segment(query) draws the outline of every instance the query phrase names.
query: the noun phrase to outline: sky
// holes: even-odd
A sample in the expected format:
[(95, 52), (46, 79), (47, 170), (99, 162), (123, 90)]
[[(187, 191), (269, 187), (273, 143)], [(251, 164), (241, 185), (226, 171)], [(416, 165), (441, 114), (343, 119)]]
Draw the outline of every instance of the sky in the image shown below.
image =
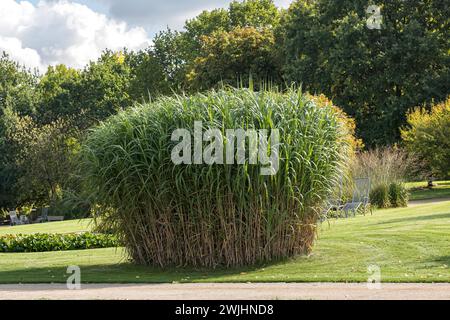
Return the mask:
[[(11, 58), (30, 68), (37, 68), (43, 73), (48, 66), (62, 63), (75, 68), (82, 68), (91, 60), (96, 60), (104, 49), (119, 50), (126, 47), (132, 50), (139, 50), (149, 46), (154, 35), (159, 31), (169, 27), (173, 29), (182, 29), (185, 20), (194, 17), (203, 11), (221, 7), (228, 7), (230, 0), (71, 0), (0, 0), (0, 50), (8, 53)], [(291, 0), (274, 0), (276, 5), (282, 7), (288, 7)]]

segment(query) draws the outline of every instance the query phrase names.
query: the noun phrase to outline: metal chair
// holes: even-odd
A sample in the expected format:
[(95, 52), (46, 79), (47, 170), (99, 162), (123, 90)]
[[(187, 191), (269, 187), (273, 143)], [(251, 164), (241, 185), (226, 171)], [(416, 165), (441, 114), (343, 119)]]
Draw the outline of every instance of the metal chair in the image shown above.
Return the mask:
[(330, 212), (334, 211), (338, 212), (342, 210), (343, 206), (342, 202), (343, 188), (343, 178), (341, 177), (339, 181), (339, 188), (337, 194), (335, 198), (329, 198), (329, 199), (325, 201), (325, 208), (322, 213), (321, 222), (325, 221), (328, 217)]
[(356, 178), (355, 181), (355, 186), (351, 202), (348, 202), (343, 205), (342, 210), (344, 213), (347, 218), (350, 211), (355, 216), (357, 212), (362, 209), (364, 213), (369, 209), (371, 212), (370, 199), (370, 178)]
[(9, 214), (11, 222), (10, 221), (11, 226), (20, 225), (24, 224), (25, 223), (21, 221), (17, 215), (17, 212), (15, 211), (10, 211)]

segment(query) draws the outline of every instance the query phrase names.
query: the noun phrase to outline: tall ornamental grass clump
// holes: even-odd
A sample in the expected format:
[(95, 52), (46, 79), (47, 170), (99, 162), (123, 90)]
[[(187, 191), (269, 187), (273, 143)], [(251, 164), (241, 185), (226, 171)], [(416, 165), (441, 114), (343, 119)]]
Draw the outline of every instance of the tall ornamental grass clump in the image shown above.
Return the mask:
[(391, 207), (390, 196), (390, 190), (389, 185), (384, 184), (380, 184), (371, 190), (370, 195), (370, 199), (371, 205), (375, 206), (378, 208), (387, 208)]
[(400, 182), (396, 182), (389, 185), (389, 200), (391, 204), (392, 207), (407, 207), (409, 199), (409, 193), (407, 189), (405, 184)]
[[(349, 121), (342, 112), (323, 97), (314, 97), (292, 90), (286, 93), (256, 92), (246, 89), (229, 89), (190, 96), (164, 97), (153, 103), (133, 107), (114, 116), (93, 130), (88, 137), (82, 151), (82, 171), (87, 188), (96, 204), (104, 208), (99, 214), (101, 220), (115, 230), (136, 263), (157, 266), (192, 266), (199, 267), (240, 266), (271, 261), (306, 253), (311, 249), (316, 233), (316, 224), (323, 202), (335, 184), (349, 153), (352, 139), (348, 125)], [(176, 165), (171, 161), (171, 151), (178, 142), (170, 141), (173, 131), (182, 127), (193, 133), (195, 121), (202, 121), (204, 131), (209, 128), (228, 129), (278, 129), (280, 134), (279, 155), (279, 171), (274, 175), (264, 176), (260, 174), (261, 165), (242, 164)], [(222, 142), (226, 146), (230, 144), (226, 139)]]
[(423, 166), (420, 160), (413, 154), (409, 154), (404, 150), (394, 146), (374, 149), (360, 153), (353, 162), (351, 169), (352, 177), (369, 177), (371, 182), (370, 201), (372, 205), (379, 208), (404, 207), (408, 204), (409, 197), (407, 188), (403, 182), (418, 176)]
[(369, 177), (372, 185), (374, 189), (381, 185), (385, 185), (387, 189), (390, 183), (397, 182), (406, 181), (410, 174), (416, 170), (416, 167), (420, 166), (418, 159), (413, 154), (409, 154), (404, 150), (397, 147), (381, 147), (359, 153), (352, 166), (352, 175), (355, 177)]

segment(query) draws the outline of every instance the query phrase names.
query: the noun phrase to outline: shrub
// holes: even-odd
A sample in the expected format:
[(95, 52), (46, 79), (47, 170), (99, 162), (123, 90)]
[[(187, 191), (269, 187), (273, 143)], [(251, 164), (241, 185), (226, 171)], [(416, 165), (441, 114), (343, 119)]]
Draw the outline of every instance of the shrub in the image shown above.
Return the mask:
[(110, 235), (87, 233), (80, 234), (35, 234), (21, 235), (23, 234), (0, 236), (0, 252), (6, 253), (29, 252), (38, 252), (57, 251), (76, 250), (102, 248), (116, 247), (120, 244), (115, 236)]
[(405, 207), (408, 205), (409, 195), (408, 191), (406, 187), (403, 183), (397, 182), (395, 183), (390, 184), (389, 189), (389, 200), (392, 207)]
[(389, 189), (388, 185), (384, 184), (380, 184), (371, 191), (370, 196), (370, 200), (371, 204), (379, 208), (389, 208), (391, 205), (389, 194)]
[(5, 220), (8, 214), (8, 211), (1, 208), (0, 209), (0, 223), (3, 222), (4, 218)]
[(370, 194), (370, 198), (371, 204), (379, 208), (406, 207), (408, 203), (409, 197), (408, 191), (404, 183), (400, 182), (392, 182), (394, 183), (387, 184), (383, 183), (373, 188)]
[(395, 147), (389, 147), (377, 148), (359, 153), (356, 158), (352, 166), (352, 175), (355, 177), (368, 177), (370, 178), (373, 189), (382, 184), (387, 186), (391, 183), (395, 182), (404, 181), (411, 177), (411, 173), (415, 172), (422, 167), (421, 166), (417, 158), (413, 155), (398, 147), (394, 146)]
[[(82, 168), (88, 193), (92, 195), (92, 201), (106, 209), (99, 211), (100, 220), (111, 225), (115, 229), (134, 260), (141, 264), (165, 266), (238, 266), (279, 259), (308, 252), (311, 248), (315, 237), (317, 220), (323, 200), (329, 193), (350, 151), (347, 118), (329, 102), (291, 90), (284, 94), (273, 92), (255, 92), (244, 89), (236, 90), (230, 89), (191, 96), (164, 97), (151, 104), (128, 109), (111, 118), (90, 133), (82, 150)], [(260, 174), (261, 165), (236, 165), (175, 165), (171, 160), (171, 151), (176, 144), (170, 140), (174, 129), (185, 128), (193, 133), (194, 121), (202, 121), (204, 130), (211, 128), (228, 129), (279, 129), (280, 136), (279, 155), (279, 170), (276, 175), (264, 176)]]
[(408, 126), (401, 131), (403, 140), (410, 151), (417, 154), (428, 163), (434, 174), (438, 177), (445, 178), (450, 176), (450, 95), (445, 102), (434, 105), (429, 112), (423, 108), (417, 108), (407, 116)]
[[(369, 177), (371, 182), (371, 189), (370, 196), (371, 204), (379, 208), (385, 208), (401, 206), (406, 206), (408, 199), (407, 191), (402, 183), (407, 180), (422, 177), (426, 175), (423, 163), (413, 154), (409, 153), (403, 149), (396, 146), (372, 149), (358, 154), (352, 165), (351, 171), (353, 177)], [(393, 196), (391, 200), (390, 196), (391, 188)], [(352, 191), (346, 191), (347, 195)]]

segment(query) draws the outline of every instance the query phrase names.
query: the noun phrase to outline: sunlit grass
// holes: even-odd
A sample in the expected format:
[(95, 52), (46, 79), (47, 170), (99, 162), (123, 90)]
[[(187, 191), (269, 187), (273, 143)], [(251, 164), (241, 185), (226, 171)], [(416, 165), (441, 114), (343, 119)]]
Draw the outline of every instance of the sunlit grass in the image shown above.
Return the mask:
[(431, 189), (427, 187), (427, 182), (415, 182), (407, 183), (407, 186), (410, 190), (410, 200), (424, 200), (444, 198), (450, 198), (450, 181), (435, 181), (435, 186)]
[(134, 265), (125, 258), (123, 249), (103, 249), (65, 252), (0, 254), (0, 283), (26, 283), (65, 282), (66, 268), (70, 265), (80, 265), (83, 282), (110, 283), (181, 282), (312, 282), (328, 281), (335, 282), (366, 282), (368, 277), (367, 267), (372, 264), (379, 265), (383, 282), (450, 282), (450, 254), (449, 250), (450, 236), (450, 201), (436, 204), (427, 204), (409, 208), (379, 210), (370, 215), (347, 219), (333, 220), (320, 227), (319, 238), (311, 255), (295, 258), (287, 261), (247, 268), (218, 269), (213, 271), (204, 269), (161, 269)]
[(44, 233), (77, 233), (81, 232), (90, 231), (93, 225), (92, 219), (85, 219), (81, 220), (74, 220), (59, 222), (44, 223), (36, 224), (24, 225), (20, 225), (12, 227), (0, 227), (0, 235), (13, 234), (21, 234)]

